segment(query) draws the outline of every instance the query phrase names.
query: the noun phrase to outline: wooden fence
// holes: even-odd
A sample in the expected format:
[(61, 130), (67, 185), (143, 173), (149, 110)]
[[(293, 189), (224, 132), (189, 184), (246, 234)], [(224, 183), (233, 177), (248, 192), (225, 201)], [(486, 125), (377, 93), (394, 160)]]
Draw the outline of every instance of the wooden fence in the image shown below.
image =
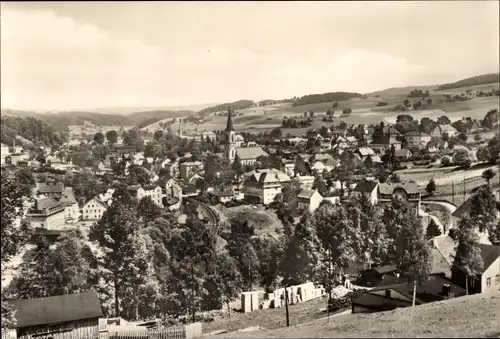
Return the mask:
[(136, 329), (110, 329), (106, 332), (101, 332), (100, 339), (165, 339), (187, 339), (185, 326), (175, 326), (173, 327), (166, 327), (146, 329), (142, 330)]

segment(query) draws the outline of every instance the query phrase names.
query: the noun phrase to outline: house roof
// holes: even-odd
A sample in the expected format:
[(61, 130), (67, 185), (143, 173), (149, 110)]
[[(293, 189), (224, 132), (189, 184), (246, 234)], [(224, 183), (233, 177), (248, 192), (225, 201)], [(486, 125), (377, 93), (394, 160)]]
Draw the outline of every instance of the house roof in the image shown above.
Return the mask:
[(400, 144), (400, 142), (389, 136), (383, 135), (381, 136), (374, 136), (371, 143), (369, 144), (381, 144), (385, 145)]
[(452, 267), (449, 261), (443, 254), (440, 250), (434, 247), (430, 247), (431, 257), (431, 274), (438, 274), (450, 272)]
[(64, 189), (64, 184), (61, 182), (57, 182), (59, 183), (51, 184), (43, 183), (39, 183), (38, 188), (38, 193), (42, 194), (51, 193), (62, 193)]
[(359, 296), (358, 298), (353, 301), (353, 305), (358, 305), (370, 309), (380, 311), (388, 311), (398, 307), (406, 307), (411, 306), (411, 302), (386, 297), (370, 293), (371, 292), (367, 291)]
[(410, 150), (405, 148), (397, 150), (395, 150), (394, 155), (397, 157), (410, 157), (412, 154)]
[(383, 265), (385, 266), (381, 266), (373, 268), (372, 268), (373, 270), (380, 274), (384, 274), (397, 271), (397, 266), (395, 265)]
[(439, 126), (442, 132), (456, 132), (454, 133), (458, 132), (457, 129), (452, 126), (448, 124), (444, 125), (441, 125)]
[(366, 156), (375, 154), (375, 153), (371, 148), (367, 147), (360, 147), (359, 149), (358, 147), (358, 151), (362, 156)]
[(396, 188), (400, 188), (404, 190), (409, 194), (414, 194), (419, 193), (419, 187), (417, 183), (413, 181), (410, 181), (410, 182), (394, 184), (381, 183), (379, 186), (379, 192), (382, 194), (393, 194), (393, 193)]
[(373, 155), (372, 157), (371, 155), (372, 162), (375, 163), (381, 163), (382, 161), (381, 157), (378, 155)]
[(87, 292), (89, 293), (74, 294), (32, 299), (16, 300), (8, 302), (16, 312), (15, 315), (17, 322), (14, 327), (19, 328), (41, 325), (55, 324), (86, 319), (102, 317), (103, 314), (98, 296), (96, 292)]
[(239, 158), (243, 160), (252, 159), (256, 159), (260, 156), (267, 156), (268, 154), (260, 147), (242, 147), (240, 148), (236, 148), (236, 152)]
[(417, 136), (424, 137), (429, 136), (428, 134), (420, 131), (414, 130), (415, 131), (411, 131), (405, 134), (405, 136)]
[[(465, 289), (452, 283), (451, 281), (439, 275), (431, 275), (428, 280), (417, 285), (416, 292), (416, 301), (420, 304), (436, 301), (443, 300), (444, 296), (442, 294), (443, 285), (449, 285), (451, 292), (456, 296), (460, 296), (465, 294)], [(413, 283), (408, 281), (404, 278), (400, 278), (401, 282), (390, 285), (381, 286), (373, 288), (370, 292), (386, 290), (394, 290), (410, 298), (413, 298)]]
[(264, 183), (267, 182), (273, 182), (277, 181), (282, 182), (290, 181), (290, 177), (281, 171), (276, 169), (273, 168), (269, 169), (254, 170), (245, 174), (248, 180), (253, 180)]
[(496, 245), (480, 244), (476, 245), (478, 246), (481, 252), (481, 256), (483, 260), (483, 272), (487, 270), (494, 262), (500, 255), (500, 246)]
[(309, 200), (316, 192), (316, 190), (306, 189), (304, 189), (299, 193), (298, 198), (301, 199), (305, 199)]
[(388, 133), (392, 134), (401, 135), (401, 134), (395, 127), (391, 125), (392, 126), (386, 126), (383, 128), (383, 132), (386, 134)]
[(364, 193), (372, 193), (373, 191), (379, 184), (377, 181), (371, 181), (364, 179), (360, 181), (359, 181), (353, 191)]
[(38, 210), (50, 209), (51, 208), (56, 207), (61, 204), (56, 200), (52, 198), (44, 198), (37, 200), (36, 206)]

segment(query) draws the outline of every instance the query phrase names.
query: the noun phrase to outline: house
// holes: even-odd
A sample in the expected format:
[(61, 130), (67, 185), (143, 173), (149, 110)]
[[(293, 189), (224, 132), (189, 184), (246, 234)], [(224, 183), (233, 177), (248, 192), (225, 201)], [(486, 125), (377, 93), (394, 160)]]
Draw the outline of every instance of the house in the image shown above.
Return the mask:
[(324, 172), (326, 167), (323, 163), (324, 162), (318, 161), (316, 161), (312, 164), (311, 169), (312, 171), (317, 174), (320, 174)]
[(376, 154), (375, 153), (371, 148), (367, 147), (361, 147), (356, 150), (356, 153), (360, 155), (363, 161), (369, 156), (373, 156), (372, 157)]
[(182, 188), (182, 195), (186, 197), (188, 197), (197, 196), (200, 192), (199, 188), (198, 190), (195, 184), (184, 184)]
[(199, 161), (188, 161), (190, 162), (185, 162), (181, 163), (179, 167), (180, 171), (180, 175), (181, 179), (187, 179), (193, 175), (197, 173), (201, 173), (203, 171), (204, 167), (203, 162)]
[[(483, 263), (483, 267), (475, 278), (469, 277), (468, 289), (470, 294), (494, 292), (500, 292), (500, 245), (478, 244), (477, 243)], [(457, 267), (452, 267), (452, 281), (458, 285), (465, 288), (466, 286), (466, 276), (464, 271)]]
[(245, 198), (250, 197), (256, 198), (261, 203), (267, 205), (273, 202), (276, 195), (280, 193), (284, 183), (290, 182), (290, 177), (284, 173), (276, 169), (257, 169), (245, 174), (244, 189)]
[[(108, 208), (108, 204), (97, 197), (94, 197), (85, 204), (82, 209), (82, 220), (87, 220), (96, 221), (101, 219), (104, 213), (107, 209)], [(109, 202), (110, 200), (106, 201)]]
[(60, 201), (59, 201), (64, 208), (65, 216), (65, 222), (74, 222), (78, 220), (81, 216), (79, 205), (75, 199), (72, 187), (65, 187), (61, 197)]
[(201, 134), (203, 140), (207, 140), (207, 139), (211, 141), (215, 141), (216, 139), (216, 134), (214, 132), (210, 131), (206, 131)]
[[(383, 284), (365, 292), (359, 297), (352, 302), (352, 313), (369, 313), (393, 310), (400, 307), (412, 307), (414, 287), (412, 283), (402, 278), (394, 283), (388, 284)], [(444, 300), (465, 295), (465, 290), (444, 277), (437, 275), (431, 275), (428, 280), (416, 286), (415, 304), (418, 305)]]
[(163, 198), (164, 196), (162, 192), (162, 187), (155, 185), (149, 185), (141, 186), (138, 185), (134, 186), (129, 186), (128, 189), (132, 197), (139, 201), (145, 197), (149, 197), (158, 207), (163, 208)]
[(179, 183), (175, 180), (171, 178), (165, 183), (165, 188), (166, 196), (167, 200), (174, 198), (178, 198), (179, 200), (182, 195), (182, 187), (180, 183)]
[(406, 148), (402, 148), (404, 149), (395, 150), (394, 155), (397, 161), (408, 161), (412, 156), (412, 154), (410, 150)]
[(46, 162), (49, 166), (53, 167), (56, 166), (56, 167), (62, 163), (61, 159), (57, 156), (53, 156), (51, 155), (46, 158)]
[(59, 182), (55, 183), (37, 183), (37, 189), (36, 187), (37, 192), (39, 195), (43, 195), (49, 197), (53, 197), (59, 199), (63, 193), (65, 188), (63, 183), (62, 182)]
[(304, 175), (305, 176), (298, 175), (292, 180), (295, 180), (299, 182), (301, 188), (306, 189), (312, 189), (313, 183), (314, 185), (315, 178), (314, 176), (310, 176)]
[(310, 212), (313, 212), (317, 209), (321, 203), (323, 199), (322, 195), (316, 190), (318, 189), (313, 190), (309, 189), (303, 189), (299, 194), (297, 198), (298, 198), (298, 208), (302, 210), (306, 210)]
[[(500, 291), (500, 246), (479, 243), (478, 246), (483, 263), (483, 268), (478, 276), (474, 279), (470, 278), (469, 289), (469, 293), (482, 293), (494, 291)], [(437, 263), (436, 259), (432, 258), (432, 267), (433, 273), (443, 274), (447, 277), (451, 277), (452, 281), (456, 284), (465, 288), (465, 277), (463, 272), (459, 269), (454, 267), (454, 259), (456, 251), (456, 242), (448, 235), (441, 235), (429, 240), (430, 248), (438, 251), (446, 261), (446, 263)]]
[(170, 161), (166, 163), (165, 163), (164, 167), (167, 171), (167, 172), (171, 178), (179, 176), (180, 166), (178, 159), (174, 160), (176, 161)]
[(374, 136), (372, 140), (369, 144), (370, 148), (379, 153), (383, 153), (387, 150), (392, 148), (394, 146), (395, 151), (396, 150), (401, 149), (401, 142), (400, 142), (395, 139), (388, 136), (382, 135), (384, 136)]
[(378, 187), (378, 202), (385, 203), (390, 203), (393, 199), (405, 201), (415, 205), (416, 211), (420, 210), (421, 196), (418, 184), (413, 181), (409, 181), (411, 182), (392, 184), (380, 183)]
[(346, 139), (347, 143), (351, 146), (349, 147), (356, 147), (358, 143), (358, 139), (357, 141), (356, 137), (352, 136), (347, 136)]
[(13, 326), (17, 333), (17, 338), (27, 339), (38, 338), (50, 338), (95, 339), (99, 339), (99, 318), (103, 316), (99, 298), (96, 292), (64, 295), (41, 298), (8, 301), (8, 304), (15, 313), (16, 322)]
[(388, 125), (390, 126), (384, 126), (383, 129), (383, 134), (395, 139), (398, 140), (400, 139), (402, 135), (401, 134), (393, 125)]
[(337, 167), (338, 163), (330, 154), (317, 154), (314, 156), (314, 160), (319, 161), (321, 161), (324, 165), (324, 170), (328, 171), (329, 172), (335, 168)]
[(441, 138), (445, 132), (447, 133), (449, 137), (451, 137), (456, 136), (459, 132), (452, 126), (448, 124), (444, 125), (439, 125), (434, 128), (430, 133), (430, 136), (433, 137), (437, 138)]
[(134, 145), (127, 145), (113, 144), (110, 151), (110, 157), (109, 155), (110, 160), (118, 161), (122, 159), (123, 156), (127, 157), (132, 156), (137, 152), (137, 147)]
[(9, 148), (8, 146), (2, 143), (0, 148), (0, 152), (1, 164), (4, 165), (5, 163), (5, 157), (9, 156), (10, 153)]
[[(478, 191), (481, 187), (476, 190), (474, 194), (473, 194), (465, 201), (459, 206), (456, 209), (452, 214), (452, 217), (454, 217), (458, 219), (462, 219), (466, 214), (470, 214), (471, 210), (474, 208), (473, 204), (476, 194), (479, 194)], [(500, 211), (497, 207), (496, 214), (496, 219), (500, 219)]]
[(30, 217), (31, 226), (34, 228), (41, 228), (49, 230), (56, 229), (65, 224), (65, 209), (60, 202), (53, 198), (44, 198), (35, 200), (33, 208), (28, 211), (27, 216)]
[(404, 137), (408, 145), (411, 146), (418, 147), (422, 146), (426, 146), (429, 141), (431, 140), (431, 136), (429, 134), (419, 131), (410, 131), (404, 135)]
[(376, 286), (380, 285), (382, 281), (394, 281), (399, 275), (399, 271), (395, 265), (386, 265), (383, 266), (365, 269), (359, 272), (359, 278), (358, 282), (364, 286)]
[(363, 179), (363, 180), (357, 183), (353, 190), (351, 194), (355, 195), (358, 194), (364, 194), (368, 195), (370, 202), (372, 205), (376, 205), (378, 202), (378, 190), (379, 182), (377, 181), (373, 181), (365, 179)]
[(10, 164), (14, 166), (16, 166), (18, 162), (24, 159), (24, 157), (22, 153), (12, 153), (8, 156), (10, 157)]
[(236, 154), (240, 160), (240, 161), (243, 166), (252, 165), (256, 163), (258, 158), (261, 156), (268, 156), (268, 153), (264, 151), (261, 147), (239, 147), (234, 150), (236, 150)]
[(225, 187), (211, 191), (210, 194), (214, 195), (217, 199), (218, 201), (222, 203), (226, 203), (231, 201), (235, 199), (237, 194), (232, 186), (225, 186)]

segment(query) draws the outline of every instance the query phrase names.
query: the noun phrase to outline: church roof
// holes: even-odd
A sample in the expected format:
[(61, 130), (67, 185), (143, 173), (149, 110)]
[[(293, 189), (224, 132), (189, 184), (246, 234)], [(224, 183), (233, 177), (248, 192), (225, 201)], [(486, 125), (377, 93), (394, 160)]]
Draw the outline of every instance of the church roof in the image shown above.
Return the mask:
[(228, 108), (228, 115), (226, 131), (234, 131), (234, 129), (232, 121), (232, 110), (230, 106)]

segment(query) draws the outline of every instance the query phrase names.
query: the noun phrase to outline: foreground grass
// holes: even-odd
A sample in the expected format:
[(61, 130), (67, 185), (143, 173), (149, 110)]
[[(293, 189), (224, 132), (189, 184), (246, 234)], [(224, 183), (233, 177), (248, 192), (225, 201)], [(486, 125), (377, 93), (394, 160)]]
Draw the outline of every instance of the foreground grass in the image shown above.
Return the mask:
[[(231, 332), (250, 327), (259, 326), (266, 329), (274, 329), (286, 326), (285, 308), (279, 308), (275, 309), (270, 309), (262, 310), (246, 313), (232, 312), (231, 317), (226, 317), (222, 319), (218, 319), (212, 322), (203, 324), (203, 333), (208, 333), (220, 330), (225, 330)], [(326, 309), (326, 299), (323, 297), (294, 305), (289, 305), (289, 313), (290, 323), (294, 325), (307, 322), (313, 320), (318, 319), (325, 316), (325, 312), (320, 309)]]
[[(238, 333), (238, 338), (304, 338), (377, 337), (498, 337), (500, 333), (500, 293), (495, 294), (477, 295), (463, 297), (441, 302), (380, 313), (343, 315), (331, 318), (329, 322), (325, 319), (321, 319), (304, 324), (275, 330), (269, 330), (244, 333)], [(228, 338), (232, 334), (227, 334)]]

